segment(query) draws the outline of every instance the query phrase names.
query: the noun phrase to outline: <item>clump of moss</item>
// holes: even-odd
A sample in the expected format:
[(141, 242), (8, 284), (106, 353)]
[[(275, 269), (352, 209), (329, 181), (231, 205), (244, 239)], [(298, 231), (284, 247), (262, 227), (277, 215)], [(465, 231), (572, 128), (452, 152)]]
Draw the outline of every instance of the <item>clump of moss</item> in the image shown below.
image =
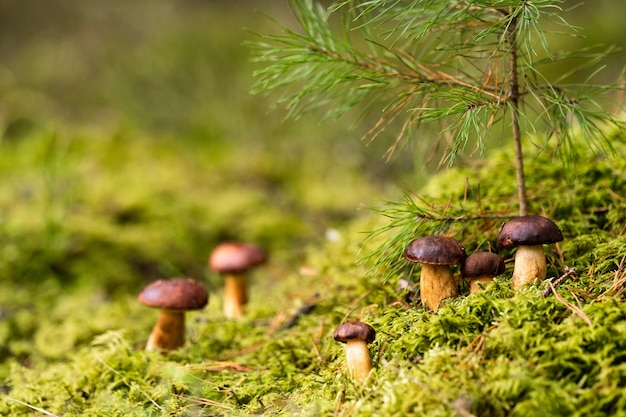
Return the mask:
[[(62, 355), (63, 362), (42, 357), (34, 363), (13, 363), (4, 383), (9, 399), (0, 405), (0, 413), (35, 414), (25, 403), (58, 415), (75, 412), (88, 416), (112, 410), (127, 415), (251, 415), (338, 414), (396, 416), (416, 414), (437, 416), (466, 415), (518, 416), (535, 415), (618, 415), (626, 405), (624, 363), (626, 319), (626, 274), (623, 224), (619, 224), (625, 206), (626, 183), (608, 173), (626, 171), (626, 161), (600, 158), (578, 162), (578, 179), (565, 168), (538, 157), (527, 167), (530, 178), (540, 175), (531, 207), (548, 216), (563, 228), (566, 240), (549, 250), (549, 280), (519, 292), (510, 289), (510, 270), (483, 291), (473, 295), (461, 284), (461, 297), (446, 301), (436, 314), (421, 307), (411, 288), (398, 290), (398, 280), (416, 281), (419, 270), (411, 265), (397, 263), (387, 274), (380, 271), (381, 257), (362, 258), (388, 239), (389, 256), (400, 259), (401, 241), (393, 236), (399, 227), (407, 237), (415, 231), (415, 202), (383, 220), (395, 222), (394, 214), (406, 216), (370, 240), (363, 241), (363, 229), (381, 225), (382, 219), (357, 219), (346, 224), (324, 244), (308, 246), (305, 259), (269, 268), (254, 278), (247, 317), (239, 322), (221, 319), (217, 289), (213, 289), (210, 307), (189, 319), (189, 340), (183, 348), (166, 356), (144, 352), (141, 346), (154, 320), (148, 311), (126, 299), (128, 321), (118, 316), (114, 327), (128, 331), (105, 333), (90, 345)], [(513, 181), (512, 173), (500, 168), (508, 160), (504, 151), (475, 171), (453, 170), (432, 183), (443, 181), (455, 193), (447, 197), (464, 214), (508, 211), (509, 200), (500, 182)], [(359, 319), (375, 327), (378, 338), (369, 346), (375, 368), (365, 384), (352, 384), (345, 368), (343, 347), (331, 338), (336, 326), (345, 319)], [(494, 242), (501, 219), (486, 218), (469, 221), (451, 220), (440, 231), (457, 234), (470, 253)], [(465, 176), (470, 174), (482, 184), (465, 193)], [(32, 323), (13, 314), (16, 328), (32, 329)], [(557, 284), (567, 265), (576, 271)], [(621, 136), (613, 143), (619, 153), (625, 146)], [(491, 182), (495, 171), (506, 173)], [(558, 180), (565, 175), (571, 182)]]

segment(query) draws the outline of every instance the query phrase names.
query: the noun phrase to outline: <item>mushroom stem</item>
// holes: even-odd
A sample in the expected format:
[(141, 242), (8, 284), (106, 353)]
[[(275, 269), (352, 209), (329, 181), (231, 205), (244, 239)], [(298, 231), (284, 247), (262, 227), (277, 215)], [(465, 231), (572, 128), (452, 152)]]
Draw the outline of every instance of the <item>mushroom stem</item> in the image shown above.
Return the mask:
[(423, 304), (431, 310), (436, 311), (444, 299), (458, 296), (458, 290), (453, 275), (452, 271), (448, 265), (439, 265), (423, 264), (420, 282), (420, 296)]
[(151, 351), (160, 350), (167, 351), (174, 350), (180, 347), (184, 344), (185, 323), (185, 313), (181, 311), (164, 310), (160, 310), (158, 319), (147, 341), (146, 350)]
[(518, 289), (528, 284), (541, 282), (546, 278), (547, 272), (546, 259), (543, 247), (542, 245), (529, 246), (519, 245), (515, 257), (515, 263), (512, 281), (512, 288)]
[(366, 341), (362, 340), (355, 339), (346, 341), (346, 360), (348, 369), (351, 376), (354, 380), (364, 380), (369, 374), (372, 368), (372, 365), (370, 355)]
[(476, 293), (480, 291), (489, 284), (493, 282), (493, 277), (489, 276), (479, 276), (481, 277), (477, 277), (470, 279), (469, 284), (470, 294), (472, 294)]
[(225, 276), (225, 283), (224, 304), (223, 308), (224, 314), (227, 318), (236, 319), (244, 316), (244, 307), (248, 300), (247, 293), (247, 281), (245, 273), (230, 273)]

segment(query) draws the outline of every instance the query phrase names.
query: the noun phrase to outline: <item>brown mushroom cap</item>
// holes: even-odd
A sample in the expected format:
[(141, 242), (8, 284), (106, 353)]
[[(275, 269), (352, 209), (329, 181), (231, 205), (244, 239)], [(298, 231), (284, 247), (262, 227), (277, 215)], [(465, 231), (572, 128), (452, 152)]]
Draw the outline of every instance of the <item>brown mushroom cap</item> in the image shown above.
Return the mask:
[(334, 340), (339, 342), (346, 343), (350, 340), (363, 340), (368, 344), (374, 341), (376, 333), (374, 329), (368, 324), (357, 321), (350, 321), (352, 322), (347, 322), (339, 326), (334, 333)]
[(208, 302), (208, 294), (204, 286), (192, 279), (188, 278), (176, 278), (172, 279), (155, 281), (144, 288), (138, 298), (139, 302), (149, 307), (157, 308), (167, 310), (196, 310), (204, 308)]
[(210, 257), (209, 262), (209, 267), (219, 273), (230, 273), (243, 272), (250, 268), (264, 263), (267, 259), (266, 253), (260, 248), (254, 245), (247, 243), (229, 242), (221, 244), (215, 248)]
[(531, 246), (554, 243), (563, 240), (562, 232), (554, 222), (542, 216), (532, 215), (529, 215), (516, 218), (504, 224), (500, 231), (498, 239), (498, 247), (503, 248), (508, 248), (522, 245), (527, 246)]
[(478, 252), (468, 256), (463, 263), (461, 267), (461, 272), (462, 276), (468, 278), (484, 276), (494, 277), (505, 272), (505, 265), (503, 259), (495, 253), (489, 252)]
[(465, 250), (462, 244), (453, 238), (444, 236), (420, 237), (412, 241), (406, 248), (403, 255), (407, 260), (417, 263), (437, 265), (453, 265), (462, 263), (466, 256)]

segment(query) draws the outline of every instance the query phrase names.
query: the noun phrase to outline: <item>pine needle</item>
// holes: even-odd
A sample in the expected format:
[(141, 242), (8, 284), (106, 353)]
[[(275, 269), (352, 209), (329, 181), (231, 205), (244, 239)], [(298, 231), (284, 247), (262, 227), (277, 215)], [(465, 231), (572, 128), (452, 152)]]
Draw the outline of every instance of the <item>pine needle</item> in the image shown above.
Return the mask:
[(58, 416), (54, 414), (47, 411), (43, 409), (32, 405), (10, 397), (5, 397), (7, 400), (15, 402), (25, 406), (43, 414), (49, 416), (53, 417), (57, 417)]
[(554, 286), (551, 282), (547, 282), (550, 288), (556, 299), (577, 315), (582, 318), (585, 323), (591, 328), (593, 328), (593, 324), (589, 317), (586, 315), (582, 309), (570, 303), (566, 300), (555, 290)]

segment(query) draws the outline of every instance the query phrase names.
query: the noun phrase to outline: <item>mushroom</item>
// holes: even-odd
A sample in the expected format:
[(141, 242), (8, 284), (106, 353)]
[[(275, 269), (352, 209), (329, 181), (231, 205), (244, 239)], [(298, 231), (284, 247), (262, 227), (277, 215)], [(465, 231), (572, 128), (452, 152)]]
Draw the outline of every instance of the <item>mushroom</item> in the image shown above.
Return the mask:
[(534, 215), (516, 217), (502, 226), (498, 239), (498, 247), (502, 249), (517, 247), (514, 270), (512, 280), (512, 287), (517, 290), (528, 284), (542, 282), (546, 277), (547, 271), (546, 260), (543, 245), (557, 242), (563, 240), (562, 232), (555, 223), (545, 217)]
[(247, 289), (247, 271), (251, 268), (262, 264), (266, 262), (267, 256), (265, 252), (257, 246), (247, 243), (228, 242), (221, 244), (215, 248), (210, 257), (209, 262), (209, 267), (225, 277), (225, 283), (224, 304), (223, 308), (224, 314), (227, 318), (240, 318), (244, 316), (244, 307), (248, 300)]
[(470, 290), (470, 294), (480, 291), (482, 287), (492, 282), (494, 277), (504, 273), (505, 269), (505, 264), (499, 255), (491, 252), (478, 252), (468, 256), (463, 263), (461, 267), (461, 276), (469, 281)]
[(339, 326), (334, 333), (334, 340), (346, 344), (346, 361), (350, 376), (357, 381), (361, 381), (365, 379), (372, 369), (372, 365), (369, 351), (367, 345), (374, 341), (376, 333), (374, 329), (369, 325), (365, 323), (357, 321), (350, 321)]
[(458, 291), (450, 265), (461, 264), (466, 256), (465, 250), (461, 243), (450, 237), (438, 236), (416, 238), (405, 249), (403, 256), (411, 262), (423, 264), (420, 281), (420, 296), (423, 304), (431, 310), (436, 311), (444, 299), (458, 296)]
[(173, 279), (155, 281), (144, 288), (138, 298), (139, 302), (147, 306), (160, 309), (158, 319), (147, 341), (146, 350), (152, 351), (157, 350), (168, 351), (176, 349), (184, 344), (185, 324), (185, 312), (189, 310), (198, 310), (204, 308), (208, 302), (208, 294), (204, 286), (191, 278), (177, 278)]

